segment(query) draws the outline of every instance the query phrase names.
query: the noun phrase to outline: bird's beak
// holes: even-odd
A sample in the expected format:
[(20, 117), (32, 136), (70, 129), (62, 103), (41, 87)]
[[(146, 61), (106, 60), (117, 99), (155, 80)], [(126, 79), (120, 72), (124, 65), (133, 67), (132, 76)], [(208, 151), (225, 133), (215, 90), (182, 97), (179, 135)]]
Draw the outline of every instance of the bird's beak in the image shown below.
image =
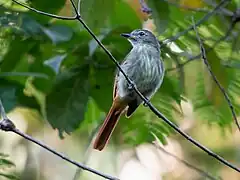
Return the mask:
[(121, 36), (126, 37), (124, 38), (135, 40), (136, 38), (132, 35), (128, 33), (122, 33)]
[(131, 36), (131, 35), (127, 33), (123, 33), (120, 35), (126, 38), (130, 38)]

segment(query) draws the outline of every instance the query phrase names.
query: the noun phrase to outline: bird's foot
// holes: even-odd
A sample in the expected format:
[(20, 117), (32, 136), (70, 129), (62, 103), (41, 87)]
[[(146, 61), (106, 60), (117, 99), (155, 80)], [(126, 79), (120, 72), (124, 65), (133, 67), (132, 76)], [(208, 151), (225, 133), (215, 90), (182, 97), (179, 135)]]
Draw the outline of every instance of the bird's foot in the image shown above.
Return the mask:
[(144, 108), (145, 107), (148, 107), (148, 105), (150, 102), (150, 100), (146, 98), (146, 102), (143, 103)]

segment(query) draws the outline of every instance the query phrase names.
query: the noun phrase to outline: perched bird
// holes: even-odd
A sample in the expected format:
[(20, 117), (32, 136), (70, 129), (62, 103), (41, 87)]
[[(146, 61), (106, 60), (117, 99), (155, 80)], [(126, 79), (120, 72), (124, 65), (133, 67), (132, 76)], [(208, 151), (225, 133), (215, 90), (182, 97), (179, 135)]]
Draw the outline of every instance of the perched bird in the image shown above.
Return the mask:
[[(163, 63), (160, 57), (160, 45), (157, 39), (153, 33), (147, 30), (138, 29), (131, 32), (130, 34), (126, 33), (120, 34), (129, 40), (132, 45), (132, 48), (121, 65), (122, 69), (133, 82), (137, 89), (148, 99), (152, 97), (159, 88), (162, 83), (164, 75), (164, 68)], [(99, 131), (94, 144), (94, 148), (101, 151), (107, 143), (122, 113), (126, 111), (126, 117), (130, 117), (133, 113), (143, 101), (139, 96), (129, 84), (123, 74), (118, 70), (115, 79), (113, 93), (113, 102), (111, 107)]]

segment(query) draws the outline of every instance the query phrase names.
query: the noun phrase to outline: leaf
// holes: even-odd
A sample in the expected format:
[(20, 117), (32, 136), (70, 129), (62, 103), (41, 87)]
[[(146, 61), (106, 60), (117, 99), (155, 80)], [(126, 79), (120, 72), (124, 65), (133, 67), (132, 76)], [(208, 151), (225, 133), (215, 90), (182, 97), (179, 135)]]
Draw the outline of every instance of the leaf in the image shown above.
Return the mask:
[(141, 20), (140, 19), (137, 15), (136, 13), (130, 5), (125, 1), (118, 1), (114, 0), (116, 1), (116, 5), (114, 6), (114, 10), (110, 17), (110, 21), (111, 27), (109, 28), (125, 27), (129, 28), (132, 30), (136, 29), (141, 28), (142, 24)]
[(9, 27), (16, 28), (17, 23), (19, 19), (19, 13), (17, 12), (11, 11), (13, 10), (8, 9), (1, 5), (0, 8), (0, 27)]
[[(17, 104), (16, 95), (15, 96), (16, 92), (16, 88), (12, 86), (5, 86), (5, 87), (1, 85), (0, 86), (0, 97), (2, 101), (2, 102), (4, 105), (5, 111), (8, 112), (13, 109), (16, 105)], [(1, 83), (2, 85), (2, 81), (1, 79)]]
[(156, 26), (157, 30), (160, 35), (162, 33), (167, 29), (168, 25), (169, 17), (169, 12), (168, 3), (164, 1), (158, 0), (148, 0), (147, 2), (148, 6), (152, 9), (152, 17)]
[(30, 0), (31, 4), (31, 7), (34, 7), (38, 9), (38, 10), (42, 10), (42, 11), (54, 14), (58, 14), (59, 11), (64, 7), (66, 0), (50, 0), (52, 1), (44, 0)]
[(88, 81), (89, 67), (85, 66), (80, 68), (73, 68), (69, 70), (58, 75), (57, 79), (52, 91), (47, 95), (46, 100), (46, 107), (47, 117), (49, 122), (53, 128), (57, 128), (59, 132), (60, 137), (63, 138), (63, 132), (70, 133), (79, 127), (79, 124), (83, 121), (86, 108), (88, 100), (89, 88), (89, 79)]
[(15, 180), (19, 180), (19, 178), (14, 175), (2, 173), (0, 171), (0, 176), (1, 176), (8, 179)]
[(0, 166), (6, 166), (4, 167), (8, 166), (7, 167), (15, 166), (15, 165), (12, 161), (2, 158), (0, 158)]
[(48, 28), (42, 28), (42, 30), (52, 41), (54, 45), (58, 44), (59, 43), (68, 41), (72, 38), (73, 34), (73, 31), (69, 28), (66, 26), (54, 25), (56, 26), (52, 26)]
[(43, 26), (39, 23), (38, 23), (36, 19), (32, 19), (34, 18), (32, 17), (27, 14), (22, 14), (21, 17), (21, 21), (19, 26), (22, 31), (27, 35), (32, 36), (38, 34), (40, 34), (42, 32), (42, 28)]
[(57, 55), (45, 61), (44, 64), (52, 68), (57, 75), (59, 72), (60, 67), (63, 60), (66, 58), (67, 54), (62, 54), (64, 55)]
[(0, 78), (1, 83), (0, 84), (0, 97), (3, 103), (6, 112), (8, 112), (17, 106), (21, 106), (25, 107), (32, 108), (39, 110), (40, 108), (38, 104), (34, 98), (29, 96), (25, 95), (23, 90), (24, 88), (24, 86), (18, 83), (10, 81), (11, 80), (6, 80), (2, 78)]
[(80, 9), (80, 13), (85, 22), (88, 24), (91, 29), (95, 30), (99, 30), (99, 29), (104, 27), (104, 26), (107, 22), (108, 19), (111, 15), (118, 0), (82, 0), (81, 2)]
[[(4, 56), (2, 60), (1, 59), (0, 69), (1, 67), (1, 72), (8, 72), (14, 69), (18, 65), (20, 61), (29, 50), (33, 47), (34, 44), (35, 43), (30, 40), (23, 40), (19, 37), (16, 37), (10, 44), (7, 52)], [(28, 44), (28, 46), (25, 45)]]

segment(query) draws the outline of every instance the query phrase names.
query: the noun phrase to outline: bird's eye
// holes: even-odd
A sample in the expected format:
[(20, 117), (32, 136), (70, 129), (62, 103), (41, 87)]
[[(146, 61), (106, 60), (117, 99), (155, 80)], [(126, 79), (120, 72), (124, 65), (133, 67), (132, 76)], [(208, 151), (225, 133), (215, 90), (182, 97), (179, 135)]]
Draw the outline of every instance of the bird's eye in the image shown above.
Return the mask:
[(145, 34), (145, 33), (141, 31), (139, 34), (140, 36), (144, 36)]

